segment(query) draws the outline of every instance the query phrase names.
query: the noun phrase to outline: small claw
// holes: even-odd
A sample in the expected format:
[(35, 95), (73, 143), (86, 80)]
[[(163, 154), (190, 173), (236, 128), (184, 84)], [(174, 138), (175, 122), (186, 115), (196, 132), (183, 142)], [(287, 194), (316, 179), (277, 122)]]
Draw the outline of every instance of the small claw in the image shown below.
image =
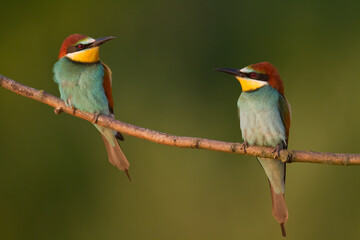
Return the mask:
[(61, 114), (63, 111), (62, 107), (57, 107), (54, 109), (54, 113), (57, 114)]
[(72, 100), (69, 99), (65, 100), (65, 105), (68, 107), (73, 107), (71, 103), (71, 101)]
[(94, 113), (94, 115), (92, 121), (93, 124), (96, 124), (100, 115), (102, 114), (98, 113)]
[(281, 147), (280, 149), (280, 144), (276, 145), (277, 146), (273, 149), (272, 153), (275, 153), (274, 157), (275, 155), (275, 159), (280, 158), (280, 153)]
[(244, 141), (241, 145), (241, 149), (245, 150), (244, 151), (244, 153), (248, 152), (246, 150), (247, 147), (248, 149), (249, 145), (247, 141)]
[(124, 170), (130, 182), (132, 181), (130, 175), (128, 171), (128, 169), (127, 169), (125, 170)]
[(73, 106), (71, 106), (72, 110), (73, 110), (73, 114), (75, 114), (77, 109), (78, 108), (76, 108)]

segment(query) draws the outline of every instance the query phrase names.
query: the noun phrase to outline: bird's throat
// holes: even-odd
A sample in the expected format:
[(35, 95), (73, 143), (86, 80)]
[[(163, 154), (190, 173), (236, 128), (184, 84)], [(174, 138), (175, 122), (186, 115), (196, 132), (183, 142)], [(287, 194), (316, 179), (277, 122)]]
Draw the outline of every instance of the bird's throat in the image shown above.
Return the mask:
[(91, 63), (98, 62), (99, 60), (99, 47), (93, 47), (95, 48), (90, 48), (85, 50), (79, 51), (78, 52), (68, 53), (66, 56), (73, 61), (77, 62), (86, 63)]
[(268, 84), (267, 82), (255, 80), (249, 79), (238, 77), (236, 77), (240, 83), (242, 87), (242, 91), (253, 91), (258, 89)]

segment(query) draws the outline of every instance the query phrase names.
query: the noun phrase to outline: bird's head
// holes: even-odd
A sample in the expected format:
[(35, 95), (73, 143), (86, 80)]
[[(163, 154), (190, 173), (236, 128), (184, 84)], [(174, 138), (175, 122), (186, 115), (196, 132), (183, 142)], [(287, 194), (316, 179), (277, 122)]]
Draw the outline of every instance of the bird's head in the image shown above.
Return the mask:
[(238, 80), (242, 86), (242, 90), (246, 92), (249, 91), (253, 91), (258, 89), (266, 85), (269, 85), (275, 89), (281, 94), (284, 95), (284, 90), (283, 83), (277, 70), (271, 63), (267, 62), (262, 62), (260, 63), (252, 64), (239, 70), (235, 69), (227, 68), (217, 68), (213, 70), (231, 74), (235, 76)]
[(75, 62), (90, 63), (99, 62), (99, 46), (104, 43), (110, 40), (116, 38), (111, 36), (109, 37), (105, 37), (97, 39), (92, 38), (81, 34), (72, 34), (66, 38), (62, 44), (59, 54), (59, 59), (65, 57), (65, 56)]

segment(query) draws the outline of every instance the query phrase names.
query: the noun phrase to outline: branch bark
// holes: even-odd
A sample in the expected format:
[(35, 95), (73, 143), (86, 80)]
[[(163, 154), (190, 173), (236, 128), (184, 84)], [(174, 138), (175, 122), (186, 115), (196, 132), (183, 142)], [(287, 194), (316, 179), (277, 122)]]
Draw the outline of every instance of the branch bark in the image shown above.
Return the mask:
[[(97, 120), (97, 124), (117, 131), (128, 135), (151, 141), (157, 143), (176, 147), (202, 149), (255, 156), (255, 157), (276, 158), (272, 148), (268, 147), (252, 146), (247, 147), (245, 152), (241, 143), (228, 142), (192, 137), (177, 136), (148, 129), (126, 123), (106, 116), (100, 115)], [(57, 113), (64, 112), (91, 122), (94, 120), (94, 114), (84, 112), (67, 107), (62, 100), (41, 90), (39, 90), (26, 86), (0, 75), (0, 86), (20, 95), (30, 98), (54, 107)], [(298, 151), (282, 150), (280, 153), (280, 160), (284, 162), (301, 162), (316, 163), (336, 165), (360, 165), (360, 154), (338, 153), (331, 153), (307, 151)]]

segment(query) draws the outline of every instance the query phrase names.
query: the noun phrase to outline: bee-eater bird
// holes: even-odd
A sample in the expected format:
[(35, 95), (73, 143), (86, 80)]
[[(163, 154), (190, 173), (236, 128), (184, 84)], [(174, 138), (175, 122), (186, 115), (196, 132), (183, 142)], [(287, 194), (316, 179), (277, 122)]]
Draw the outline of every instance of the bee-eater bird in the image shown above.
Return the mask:
[[(239, 111), (240, 122), (240, 126), (244, 142), (243, 146), (246, 150), (247, 145), (267, 146), (275, 148), (276, 154), (279, 157), (279, 150), (287, 148), (289, 135), (290, 121), (290, 106), (284, 95), (284, 88), (283, 83), (277, 70), (273, 65), (268, 62), (260, 62), (262, 63), (253, 64), (239, 70), (227, 68), (218, 68), (214, 70), (231, 74), (240, 82), (242, 89), (240, 96), (237, 103)], [(288, 212), (284, 197), (285, 185), (285, 178), (286, 164), (275, 159), (257, 158), (265, 171), (269, 181), (272, 200), (272, 212), (274, 217), (280, 224), (283, 236), (286, 237), (285, 224), (288, 218)]]
[(109, 161), (114, 165), (127, 174), (130, 180), (128, 172), (129, 164), (120, 147), (118, 140), (124, 140), (123, 136), (118, 132), (103, 127), (96, 124), (97, 119), (100, 114), (112, 117), (114, 116), (113, 107), (114, 103), (112, 93), (112, 73), (109, 67), (100, 61), (99, 56), (99, 47), (104, 43), (116, 37), (105, 37), (96, 39), (80, 34), (72, 34), (63, 41), (59, 54), (59, 59), (55, 64), (53, 68), (54, 76), (54, 81), (58, 84), (61, 97), (65, 102), (67, 106), (87, 112), (94, 113), (94, 119), (93, 124), (100, 132), (105, 143), (108, 155)]

